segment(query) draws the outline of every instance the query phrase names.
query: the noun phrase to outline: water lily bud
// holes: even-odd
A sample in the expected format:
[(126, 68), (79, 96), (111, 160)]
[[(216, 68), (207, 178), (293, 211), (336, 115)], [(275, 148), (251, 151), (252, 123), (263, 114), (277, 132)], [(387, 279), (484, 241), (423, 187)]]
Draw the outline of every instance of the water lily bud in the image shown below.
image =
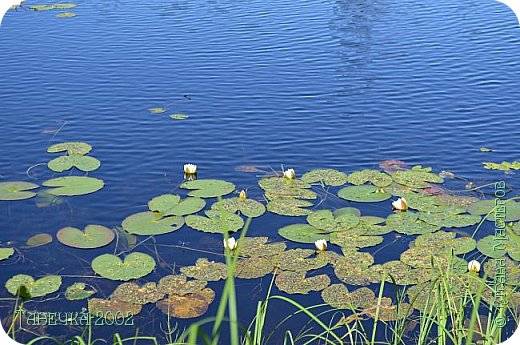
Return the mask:
[(468, 265), (468, 269), (470, 272), (477, 273), (479, 272), (481, 268), (481, 264), (476, 260), (471, 260)]
[(224, 248), (228, 248), (230, 250), (234, 250), (236, 249), (238, 244), (235, 238), (231, 237), (226, 240), (223, 241), (224, 245)]
[(245, 190), (241, 190), (240, 195), (239, 193), (239, 198), (244, 199), (248, 198), (247, 197), (247, 194)]
[(184, 173), (189, 175), (192, 174), (196, 174), (197, 170), (197, 165), (193, 164), (184, 164)]
[(409, 208), (408, 207), (406, 200), (404, 198), (400, 198), (392, 202), (392, 205), (393, 209), (401, 211), (405, 211)]
[(286, 169), (288, 170), (284, 171), (284, 177), (288, 179), (295, 179), (296, 176), (295, 171), (294, 169)]
[(325, 239), (315, 240), (315, 246), (317, 250), (321, 251), (325, 251), (327, 248), (327, 241)]

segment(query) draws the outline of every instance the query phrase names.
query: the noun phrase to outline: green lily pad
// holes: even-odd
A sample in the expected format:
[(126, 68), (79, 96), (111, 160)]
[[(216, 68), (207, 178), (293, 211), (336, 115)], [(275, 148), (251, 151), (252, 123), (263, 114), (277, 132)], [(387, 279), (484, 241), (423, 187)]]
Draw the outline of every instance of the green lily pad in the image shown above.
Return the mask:
[(235, 232), (241, 229), (244, 225), (243, 219), (239, 216), (233, 213), (222, 211), (209, 210), (205, 212), (207, 217), (196, 215), (190, 215), (186, 217), (186, 224), (193, 229), (200, 231), (211, 233)]
[(344, 282), (351, 285), (369, 285), (380, 281), (379, 274), (376, 274), (369, 269), (374, 262), (374, 258), (370, 253), (360, 252), (351, 248), (345, 248), (343, 251), (343, 256), (333, 262), (334, 268), (334, 272), (337, 277)]
[(317, 240), (322, 239), (329, 240), (329, 234), (317, 229), (310, 225), (306, 224), (291, 224), (293, 225), (285, 226), (278, 230), (279, 235), (288, 240), (301, 243), (313, 243)]
[(289, 198), (282, 198), (278, 199), (270, 200), (267, 205), (267, 210), (273, 213), (286, 216), (302, 216), (307, 215), (311, 213), (311, 211), (304, 208), (314, 206), (311, 202), (304, 200), (295, 199)]
[(282, 271), (277, 275), (275, 279), (275, 283), (279, 290), (291, 294), (307, 294), (312, 291), (320, 291), (324, 289), (330, 285), (330, 279), (327, 275), (323, 274), (307, 278), (305, 276), (305, 272)]
[(199, 317), (207, 312), (209, 304), (205, 297), (199, 294), (190, 294), (185, 296), (171, 295), (167, 298), (156, 303), (157, 308), (161, 310), (163, 313), (172, 317), (185, 319)]
[(456, 232), (451, 232), (439, 231), (434, 233), (424, 234), (416, 238), (415, 243), (415, 247), (421, 247), (424, 253), (427, 251), (435, 254), (443, 252), (448, 253), (452, 252), (457, 255), (469, 253), (476, 248), (476, 241), (470, 237), (460, 237), (456, 238)]
[(391, 228), (385, 225), (382, 225), (366, 223), (362, 216), (360, 223), (354, 228), (348, 231), (350, 233), (354, 235), (373, 236), (378, 236), (382, 235), (387, 234), (393, 231)]
[(109, 254), (104, 254), (97, 257), (92, 261), (92, 268), (94, 272), (107, 279), (127, 281), (133, 279), (137, 279), (146, 276), (154, 270), (156, 264), (153, 258), (146, 254), (138, 252), (132, 252), (122, 260), (117, 256)]
[(335, 232), (330, 235), (330, 242), (338, 245), (344, 248), (351, 248), (353, 249), (371, 247), (380, 244), (384, 240), (382, 236), (371, 236), (357, 235), (347, 232)]
[(333, 212), (333, 213), (336, 218), (340, 217), (346, 214), (355, 215), (353, 216), (361, 217), (361, 212), (358, 208), (352, 207), (345, 207), (337, 209)]
[(184, 114), (173, 114), (169, 116), (171, 117), (169, 118), (176, 120), (184, 120), (188, 118), (189, 118), (189, 116)]
[(307, 222), (314, 227), (322, 231), (327, 232), (337, 232), (349, 230), (359, 224), (360, 220), (359, 216), (348, 213), (341, 214), (341, 215), (336, 217), (331, 211), (327, 210), (320, 210), (311, 213), (307, 217)]
[(285, 199), (316, 199), (317, 197), (316, 193), (310, 190), (311, 186), (310, 184), (298, 179), (289, 179), (282, 177), (269, 177), (260, 180), (258, 184), (265, 192), (266, 198), (270, 200)]
[(485, 162), (481, 163), (483, 164), (485, 169), (500, 170), (504, 171), (515, 170), (520, 170), (520, 161), (516, 161), (510, 162), (504, 161), (501, 163)]
[(52, 236), (46, 233), (41, 233), (33, 236), (32, 236), (27, 240), (26, 245), (30, 247), (37, 247), (45, 245), (51, 243), (53, 240)]
[(424, 195), (417, 193), (410, 193), (412, 192), (401, 195), (405, 199), (409, 208), (420, 211), (431, 213), (438, 213), (455, 214), (466, 213), (466, 207), (461, 205), (454, 205), (455, 198), (447, 199), (446, 197), (442, 198), (436, 195)]
[(322, 291), (321, 295), (324, 302), (335, 308), (353, 310), (358, 310), (366, 308), (372, 305), (376, 302), (376, 297), (374, 293), (371, 289), (365, 287), (357, 289), (351, 292), (348, 291), (347, 287), (343, 284), (332, 284)]
[(38, 11), (43, 11), (50, 10), (54, 9), (53, 5), (31, 5), (33, 6), (29, 6), (30, 11), (31, 10)]
[(430, 270), (436, 267), (437, 271), (445, 271), (449, 268), (452, 273), (461, 274), (467, 272), (467, 262), (463, 259), (452, 255), (445, 251), (440, 251), (423, 247), (415, 247), (407, 250), (401, 254), (400, 261), (411, 267), (422, 269), (426, 269)]
[(87, 289), (87, 287), (85, 283), (80, 282), (76, 282), (68, 287), (67, 288), (65, 292), (65, 298), (68, 300), (82, 300), (88, 298), (97, 292), (95, 290)]
[(71, 18), (76, 16), (78, 15), (72, 12), (63, 12), (56, 15), (57, 18)]
[(517, 234), (509, 233), (507, 237), (496, 237), (492, 235), (483, 238), (477, 243), (477, 247), (480, 252), (485, 255), (496, 259), (502, 258), (507, 254), (513, 259), (520, 262), (520, 238)]
[(37, 194), (28, 190), (30, 190), (38, 188), (38, 185), (32, 183), (20, 181), (14, 181), (10, 182), (0, 182), (0, 200), (7, 201), (19, 200), (28, 199), (33, 197)]
[(397, 183), (414, 188), (426, 188), (430, 187), (430, 183), (441, 183), (444, 181), (443, 178), (436, 174), (432, 173), (428, 171), (420, 170), (399, 170), (393, 173), (392, 174), (392, 179)]
[(268, 237), (245, 237), (238, 240), (237, 247), (237, 251), (239, 251), (240, 255), (244, 257), (250, 257), (254, 258), (261, 257), (271, 257), (278, 254), (284, 252), (286, 248), (286, 244), (283, 242), (271, 243), (267, 243), (269, 239)]
[(206, 281), (216, 281), (225, 279), (227, 276), (227, 266), (223, 263), (210, 261), (206, 258), (198, 258), (195, 266), (189, 266), (181, 267), (180, 270), (182, 273), (188, 277)]
[(251, 218), (258, 217), (264, 214), (266, 210), (265, 206), (261, 203), (255, 200), (251, 199), (235, 197), (235, 198), (224, 199), (212, 205), (211, 209), (218, 210), (222, 210), (230, 212), (235, 214), (238, 210), (244, 215)]
[(87, 225), (84, 231), (73, 227), (66, 227), (59, 230), (56, 235), (57, 239), (63, 244), (71, 247), (85, 249), (99, 248), (107, 245), (112, 242), (115, 237), (114, 233), (111, 229), (98, 225)]
[(275, 268), (275, 266), (270, 258), (266, 257), (252, 257), (244, 259), (238, 260), (235, 269), (235, 276), (238, 278), (247, 279), (251, 279), (260, 278), (264, 276), (273, 272)]
[(67, 176), (65, 177), (61, 177), (48, 180), (43, 183), (43, 186), (50, 187), (57, 187), (49, 190), (48, 189), (48, 193), (59, 196), (70, 196), (83, 195), (93, 193), (103, 188), (104, 184), (103, 180), (85, 176)]
[(499, 215), (499, 219), (502, 219), (509, 222), (520, 220), (520, 203), (510, 199), (508, 200), (502, 200), (500, 204), (495, 209), (496, 201), (494, 200), (482, 200), (471, 204), (467, 206), (468, 212), (473, 215), (485, 215), (490, 213), (486, 219), (490, 221), (496, 221), (496, 215)]
[(277, 267), (285, 271), (301, 271), (305, 272), (321, 268), (328, 264), (328, 260), (325, 258), (320, 256), (310, 257), (315, 254), (315, 250), (305, 249), (299, 249), (291, 249), (277, 255), (272, 258), (272, 263)]
[(501, 279), (505, 278), (505, 283), (514, 287), (518, 289), (518, 283), (520, 280), (520, 262), (514, 261), (507, 257), (500, 259), (491, 259), (487, 261), (484, 265), (484, 271), (488, 274), (490, 278), (495, 279), (499, 281), (497, 278), (497, 269), (500, 273)]
[(387, 217), (386, 223), (387, 227), (397, 232), (408, 235), (417, 235), (436, 232), (442, 228), (439, 226), (430, 224), (423, 221), (419, 219), (419, 213), (409, 212), (403, 212), (395, 213)]
[(423, 269), (417, 269), (410, 266), (400, 261), (389, 261), (381, 265), (375, 265), (370, 268), (374, 273), (380, 276), (385, 276), (387, 282), (391, 283), (395, 282), (395, 284), (400, 285), (412, 285), (417, 284), (421, 282), (427, 281), (431, 279), (431, 271)]
[(149, 282), (141, 286), (135, 283), (131, 282), (127, 282), (121, 284), (112, 292), (111, 297), (112, 300), (116, 300), (134, 304), (138, 304), (143, 305), (149, 303), (154, 303), (165, 297), (165, 292), (159, 288), (154, 282)]
[(366, 170), (358, 171), (354, 172), (348, 176), (348, 182), (354, 185), (362, 185), (369, 182), (378, 187), (387, 187), (393, 183), (392, 177), (385, 173), (376, 170), (364, 169)]
[(82, 142), (63, 142), (65, 143), (60, 143), (50, 146), (46, 151), (50, 153), (55, 153), (62, 152), (66, 151), (68, 155), (84, 155), (88, 153), (92, 150), (92, 146), (86, 143)]
[(322, 182), (326, 185), (333, 186), (339, 186), (344, 185), (347, 181), (347, 175), (340, 171), (333, 169), (318, 169), (305, 173), (301, 178), (301, 180), (307, 183), (311, 183)]
[(0, 248), (0, 261), (5, 260), (12, 256), (15, 253), (14, 248)]
[(376, 300), (376, 304), (366, 309), (362, 312), (375, 320), (377, 314), (378, 320), (385, 322), (400, 320), (405, 319), (414, 311), (411, 305), (402, 302), (397, 305), (388, 305), (382, 303), (378, 306)]
[(208, 198), (221, 196), (226, 195), (232, 193), (235, 189), (235, 185), (229, 182), (221, 180), (207, 179), (202, 179), (198, 180), (194, 180), (183, 183), (180, 187), (186, 189), (193, 190), (187, 194), (194, 197), (204, 198)]
[(378, 225), (384, 223), (386, 220), (386, 218), (375, 216), (362, 216), (360, 219), (360, 220), (363, 224), (372, 225)]
[(89, 156), (77, 155), (67, 155), (58, 157), (48, 162), (48, 168), (53, 171), (57, 172), (61, 172), (75, 168), (82, 171), (88, 172), (96, 170), (100, 167), (101, 164), (100, 161), (95, 158)]
[(166, 112), (166, 109), (161, 107), (152, 107), (154, 108), (149, 108), (148, 110), (150, 113), (157, 114)]
[(343, 199), (356, 202), (379, 202), (387, 200), (391, 197), (391, 194), (385, 191), (380, 190), (378, 187), (370, 185), (362, 185), (358, 186), (352, 186), (346, 187), (342, 189), (338, 192), (338, 196)]
[(198, 293), (202, 290), (207, 286), (207, 281), (195, 279), (187, 281), (187, 276), (182, 274), (178, 275), (169, 275), (162, 278), (161, 279), (158, 284), (158, 289), (163, 292), (169, 295), (175, 294), (181, 296), (194, 293)]
[(191, 197), (185, 199), (181, 201), (180, 196), (171, 194), (165, 194), (158, 196), (149, 201), (148, 206), (151, 211), (158, 212), (162, 217), (171, 216), (184, 216), (190, 214), (197, 213), (205, 207), (206, 203), (203, 199), (199, 198)]
[(419, 219), (425, 222), (436, 226), (453, 228), (466, 227), (474, 225), (480, 222), (481, 218), (480, 216), (467, 214), (460, 214), (438, 213), (430, 213), (421, 212), (419, 215)]
[(35, 281), (33, 277), (23, 274), (18, 274), (9, 279), (6, 283), (6, 288), (12, 295), (16, 295), (18, 290), (21, 286), (25, 286), (29, 293), (31, 298), (37, 297), (41, 297), (58, 291), (61, 285), (62, 281), (61, 276), (55, 275), (49, 275), (39, 279)]
[(69, 9), (77, 7), (77, 4), (71, 3), (56, 3), (58, 4), (54, 4), (51, 6), (55, 9)]
[(184, 224), (184, 218), (176, 216), (172, 217), (163, 217), (153, 212), (141, 212), (129, 216), (123, 221), (122, 226), (129, 233), (137, 235), (159, 235), (169, 233), (180, 229)]
[(134, 316), (140, 313), (142, 309), (142, 305), (138, 304), (134, 304), (117, 300), (106, 300), (97, 298), (93, 298), (88, 300), (88, 310), (90, 314), (96, 317), (100, 316), (104, 318), (109, 320), (129, 318)]

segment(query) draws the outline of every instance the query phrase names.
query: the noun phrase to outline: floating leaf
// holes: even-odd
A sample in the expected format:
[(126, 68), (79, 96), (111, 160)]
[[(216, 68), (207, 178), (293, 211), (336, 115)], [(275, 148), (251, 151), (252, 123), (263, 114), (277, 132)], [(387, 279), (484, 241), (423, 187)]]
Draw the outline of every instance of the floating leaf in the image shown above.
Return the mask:
[(277, 255), (272, 258), (272, 263), (277, 267), (285, 271), (300, 271), (304, 272), (324, 267), (328, 264), (328, 260), (326, 258), (317, 256), (310, 258), (315, 254), (315, 250), (305, 249), (299, 249), (291, 249)]
[(117, 300), (106, 300), (97, 298), (93, 298), (88, 300), (88, 310), (90, 314), (96, 317), (102, 317), (109, 320), (119, 319), (130, 318), (140, 313), (143, 305), (138, 304), (134, 304)]
[(81, 282), (77, 282), (67, 287), (67, 288), (65, 292), (65, 298), (68, 300), (82, 300), (88, 298), (97, 292), (94, 290), (87, 290), (87, 285)]
[(483, 164), (485, 169), (500, 170), (506, 171), (513, 170), (520, 170), (520, 161), (516, 161), (512, 162), (503, 161), (502, 163), (485, 162), (481, 163)]
[(379, 244), (383, 242), (383, 236), (372, 236), (356, 235), (349, 232), (335, 232), (330, 235), (330, 239), (331, 243), (336, 244), (344, 248), (350, 248), (355, 249), (360, 248), (371, 247)]
[(68, 155), (84, 155), (88, 153), (92, 150), (92, 146), (86, 143), (82, 142), (63, 142), (65, 143), (60, 143), (50, 146), (47, 150), (47, 152), (52, 153), (56, 153), (66, 151)]
[(477, 215), (487, 215), (489, 212), (489, 216), (486, 219), (490, 221), (495, 221), (497, 214), (499, 219), (509, 222), (520, 220), (520, 203), (510, 199), (507, 200), (502, 200), (498, 201), (494, 200), (482, 200), (471, 204), (467, 206), (467, 209), (470, 214)]
[(62, 283), (61, 276), (55, 275), (49, 275), (39, 279), (35, 281), (33, 277), (23, 274), (18, 274), (9, 279), (6, 283), (6, 288), (12, 295), (16, 295), (18, 290), (21, 286), (25, 286), (27, 289), (31, 297), (41, 297), (58, 291)]
[[(490, 278), (494, 279), (498, 282), (504, 279), (506, 284), (511, 285), (516, 288), (518, 288), (518, 283), (520, 280), (520, 262), (514, 261), (507, 257), (503, 258), (495, 259), (488, 260), (484, 265), (484, 271), (488, 274)], [(498, 277), (497, 276), (497, 271), (499, 272)]]
[(344, 284), (332, 284), (322, 291), (321, 295), (324, 302), (335, 308), (342, 309), (357, 310), (366, 308), (372, 305), (376, 302), (376, 297), (374, 293), (371, 289), (365, 287), (349, 292), (347, 288)]
[(59, 3), (51, 5), (54, 9), (69, 9), (77, 7), (77, 4), (71, 3)]
[(378, 187), (386, 187), (393, 183), (392, 177), (385, 173), (376, 170), (364, 169), (366, 170), (358, 171), (354, 172), (348, 176), (348, 182), (354, 185), (362, 185), (369, 182)]
[(413, 170), (399, 170), (393, 173), (392, 172), (392, 177), (395, 182), (400, 184), (414, 188), (426, 188), (430, 187), (430, 183), (443, 183), (443, 178), (436, 174), (427, 171), (421, 170)]
[(196, 262), (196, 266), (190, 266), (182, 267), (180, 270), (183, 274), (189, 277), (201, 280), (210, 281), (216, 281), (224, 279), (227, 277), (227, 266), (223, 263), (210, 261), (205, 258), (199, 258)]
[(379, 202), (384, 201), (390, 198), (391, 194), (385, 191), (379, 189), (378, 187), (370, 185), (362, 185), (358, 186), (352, 186), (346, 187), (342, 189), (338, 192), (338, 196), (343, 199), (356, 202)]
[(35, 235), (31, 237), (27, 240), (26, 245), (30, 247), (37, 247), (45, 245), (51, 243), (53, 240), (52, 236), (46, 233), (41, 233)]
[(374, 258), (369, 253), (356, 251), (349, 248), (343, 251), (345, 255), (334, 263), (334, 273), (339, 279), (351, 285), (369, 285), (380, 281), (380, 274), (368, 268), (374, 263)]
[(146, 254), (138, 252), (133, 252), (126, 256), (124, 260), (122, 260), (117, 256), (109, 254), (104, 254), (97, 257), (92, 261), (92, 268), (96, 273), (105, 278), (113, 280), (119, 280), (126, 281), (143, 277), (152, 272), (156, 265), (154, 259), (150, 256)]
[(408, 235), (413, 235), (431, 233), (439, 230), (442, 228), (439, 226), (430, 224), (418, 219), (420, 214), (412, 212), (408, 211), (409, 212), (403, 212), (395, 213), (391, 215), (387, 218), (386, 223), (387, 227), (397, 232)]
[(243, 227), (244, 223), (243, 219), (239, 216), (233, 213), (222, 211), (209, 210), (205, 212), (207, 217), (196, 215), (190, 215), (186, 217), (186, 224), (193, 229), (200, 231), (213, 233), (235, 232)]
[(399, 305), (389, 305), (381, 303), (379, 306), (376, 302), (374, 306), (373, 306), (364, 310), (363, 313), (369, 316), (374, 319), (376, 318), (384, 322), (400, 320), (407, 318), (413, 311), (412, 306), (406, 303), (401, 302)]
[(310, 202), (305, 200), (294, 199), (290, 198), (281, 198), (279, 199), (270, 200), (267, 205), (267, 210), (273, 213), (286, 216), (302, 216), (307, 215), (311, 213), (311, 211), (307, 209), (304, 209), (304, 207), (309, 207), (314, 205)]
[(326, 185), (333, 186), (339, 186), (344, 185), (347, 181), (347, 175), (340, 171), (333, 169), (318, 169), (305, 173), (301, 178), (301, 180), (307, 183), (311, 183), (322, 182)]
[(286, 249), (286, 244), (283, 242), (271, 243), (267, 243), (269, 237), (245, 237), (238, 240), (237, 249), (242, 257), (271, 257), (275, 255), (279, 254)]
[(362, 216), (360, 223), (354, 228), (347, 232), (354, 235), (373, 236), (377, 236), (387, 234), (393, 231), (391, 228), (385, 225), (381, 225), (366, 223)]
[(340, 217), (346, 214), (355, 215), (353, 216), (361, 217), (361, 212), (358, 208), (352, 207), (345, 207), (337, 209), (333, 212), (333, 213), (336, 218)]
[(186, 182), (180, 185), (181, 188), (193, 190), (187, 194), (194, 197), (207, 198), (216, 197), (226, 195), (232, 193), (235, 189), (235, 185), (229, 182), (221, 180), (207, 179), (201, 179), (199, 180), (194, 180)]
[(184, 120), (188, 118), (189, 118), (189, 116), (184, 114), (173, 114), (169, 116), (171, 117), (169, 118), (176, 120)]
[(282, 271), (277, 275), (275, 279), (275, 283), (279, 290), (291, 294), (306, 294), (312, 291), (319, 291), (324, 289), (330, 285), (330, 279), (327, 275), (323, 274), (307, 278), (305, 276), (305, 272)]
[(179, 195), (167, 194), (162, 195), (158, 196), (149, 201), (148, 206), (151, 211), (158, 212), (162, 217), (171, 216), (182, 216), (195, 213), (200, 211), (205, 207), (206, 203), (203, 199), (199, 198), (191, 197), (185, 199), (181, 201), (181, 197)]
[(31, 10), (38, 11), (43, 11), (50, 10), (54, 9), (53, 5), (31, 5), (33, 6), (29, 6), (30, 11)]
[(9, 201), (27, 199), (34, 197), (36, 193), (28, 191), (33, 189), (38, 188), (38, 185), (32, 183), (20, 181), (14, 181), (12, 182), (0, 182), (0, 200)]
[(440, 231), (435, 233), (425, 234), (417, 237), (415, 241), (415, 247), (419, 247), (423, 248), (423, 251), (428, 250), (429, 252), (437, 254), (443, 252), (448, 253), (452, 252), (457, 255), (460, 254), (465, 254), (473, 251), (476, 247), (476, 242), (473, 238), (467, 237), (460, 237), (456, 238), (456, 232), (451, 232)]
[(460, 214), (466, 212), (466, 207), (459, 205), (454, 205), (454, 197), (450, 200), (445, 197), (441, 198), (437, 195), (433, 195), (414, 193), (406, 193), (401, 196), (405, 199), (409, 208), (430, 213)]
[(299, 179), (289, 179), (282, 177), (269, 177), (260, 180), (258, 184), (265, 192), (266, 198), (270, 200), (283, 199), (317, 199), (317, 194), (310, 190), (311, 185)]
[(408, 166), (405, 161), (389, 159), (391, 160), (384, 160), (380, 162), (379, 167), (386, 171), (387, 172), (394, 172), (398, 170), (401, 170), (408, 169)]
[(107, 245), (112, 242), (115, 237), (114, 233), (111, 229), (98, 225), (87, 225), (84, 231), (73, 227), (66, 227), (59, 230), (56, 235), (57, 239), (63, 244), (71, 247), (85, 249), (99, 248)]
[(386, 220), (386, 219), (381, 217), (375, 216), (362, 216), (360, 219), (360, 220), (363, 224), (372, 225), (377, 225), (385, 222)]
[(370, 268), (375, 274), (381, 276), (385, 276), (387, 282), (391, 283), (395, 282), (395, 284), (400, 285), (411, 285), (430, 280), (431, 278), (431, 271), (423, 269), (416, 269), (400, 261), (389, 261), (381, 265), (375, 265)]
[(125, 302), (134, 304), (138, 304), (143, 305), (149, 303), (154, 303), (158, 301), (163, 298), (165, 294), (164, 290), (158, 288), (156, 284), (152, 282), (147, 283), (142, 286), (132, 282), (128, 282), (120, 284), (112, 293), (111, 299)]
[(49, 193), (53, 195), (64, 196), (70, 196), (83, 195), (93, 193), (99, 190), (105, 186), (103, 180), (85, 176), (68, 176), (64, 177), (61, 177), (48, 180), (43, 183), (43, 186), (50, 187), (58, 187), (48, 190), (48, 194)]
[(358, 216), (351, 213), (343, 213), (340, 215), (335, 217), (335, 214), (328, 210), (321, 210), (313, 212), (307, 216), (307, 222), (314, 227), (320, 230), (327, 232), (337, 232), (349, 230), (359, 224), (360, 220)]
[(165, 108), (157, 107), (152, 107), (154, 108), (150, 108), (147, 110), (151, 113), (158, 114), (158, 113), (162, 113), (166, 112), (166, 109)]
[(156, 303), (157, 308), (167, 315), (173, 316), (173, 317), (185, 319), (198, 317), (202, 315), (207, 311), (209, 302), (202, 296), (198, 294), (190, 294), (185, 296), (171, 295), (166, 299), (160, 301)]
[[(430, 270), (434, 268), (438, 271), (445, 271), (449, 269), (453, 274), (462, 274), (467, 272), (467, 263), (464, 259), (454, 256), (447, 252), (423, 247), (415, 247), (407, 250), (401, 254), (401, 262), (411, 267)], [(428, 272), (424, 271), (425, 275)]]
[[(496, 259), (502, 258), (507, 254), (516, 261), (520, 261), (520, 242), (518, 239), (518, 235), (509, 232), (509, 236), (497, 236), (491, 235), (483, 238), (477, 243), (477, 247), (480, 252), (485, 255)], [(517, 237), (517, 239), (511, 237)]]
[(0, 261), (8, 259), (8, 258), (14, 254), (14, 249), (12, 248), (0, 248)]
[(72, 168), (76, 168), (82, 171), (88, 172), (96, 170), (100, 167), (101, 164), (100, 161), (95, 158), (89, 156), (77, 155), (67, 155), (58, 157), (48, 162), (48, 168), (53, 171), (57, 172), (61, 172), (72, 169)]
[(224, 199), (212, 205), (212, 209), (217, 210), (222, 210), (227, 211), (233, 213), (240, 212), (247, 217), (258, 217), (264, 214), (266, 210), (265, 206), (261, 203), (255, 200), (251, 199), (235, 197), (235, 198)]
[(157, 235), (169, 233), (180, 229), (184, 224), (184, 218), (175, 216), (173, 217), (165, 217), (163, 218), (159, 215), (153, 212), (141, 212), (129, 216), (123, 221), (122, 226), (127, 232), (138, 235)]
[(467, 214), (461, 214), (429, 213), (421, 212), (419, 215), (419, 219), (435, 226), (455, 228), (472, 226), (480, 222), (481, 218), (480, 216)]
[(279, 235), (287, 239), (295, 242), (304, 243), (313, 243), (317, 240), (322, 239), (329, 240), (329, 234), (317, 229), (310, 225), (306, 224), (294, 224), (292, 225), (286, 226), (278, 230)]
[(235, 269), (235, 276), (239, 278), (246, 279), (250, 279), (259, 278), (271, 273), (275, 269), (275, 265), (273, 264), (271, 259), (266, 257), (252, 257), (250, 258), (238, 260)]
[(72, 12), (63, 12), (58, 14), (57, 13), (56, 17), (61, 18), (71, 18), (76, 16), (78, 15)]
[(492, 152), (493, 150), (489, 148), (485, 147), (481, 147), (480, 150), (482, 152)]
[(182, 296), (188, 294), (194, 293), (198, 293), (206, 287), (208, 281), (195, 279), (188, 281), (186, 275), (181, 274), (179, 275), (169, 275), (162, 278), (161, 279), (158, 284), (158, 289), (163, 292), (169, 295), (174, 294)]

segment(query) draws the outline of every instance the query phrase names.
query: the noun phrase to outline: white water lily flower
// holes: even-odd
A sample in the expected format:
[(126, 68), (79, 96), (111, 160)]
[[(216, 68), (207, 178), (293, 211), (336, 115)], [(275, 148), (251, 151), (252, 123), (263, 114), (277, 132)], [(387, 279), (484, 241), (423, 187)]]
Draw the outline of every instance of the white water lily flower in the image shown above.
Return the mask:
[(247, 194), (245, 190), (241, 190), (240, 195), (239, 193), (239, 198), (244, 199), (248, 198), (247, 197)]
[(290, 179), (295, 179), (296, 176), (295, 171), (294, 169), (286, 169), (288, 170), (284, 171), (284, 177)]
[(317, 250), (321, 251), (325, 251), (327, 248), (327, 241), (325, 239), (315, 240), (315, 246)]
[(226, 240), (223, 241), (224, 245), (224, 248), (228, 248), (230, 250), (234, 250), (236, 249), (238, 244), (235, 238), (231, 237)]
[(392, 202), (392, 205), (393, 209), (402, 211), (406, 211), (408, 208), (408, 206), (406, 201), (404, 198), (400, 198)]
[(197, 171), (197, 165), (193, 164), (184, 164), (184, 173), (187, 174), (195, 174)]
[(476, 260), (473, 260), (468, 263), (468, 269), (470, 272), (477, 273), (479, 272), (481, 268), (481, 264)]

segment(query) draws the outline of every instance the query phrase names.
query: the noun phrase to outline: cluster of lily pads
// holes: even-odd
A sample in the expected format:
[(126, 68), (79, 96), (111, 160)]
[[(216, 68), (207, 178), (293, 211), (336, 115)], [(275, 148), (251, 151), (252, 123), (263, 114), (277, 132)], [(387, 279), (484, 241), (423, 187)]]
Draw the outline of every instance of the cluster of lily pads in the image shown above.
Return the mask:
[[(387, 161), (384, 171), (368, 169), (349, 174), (333, 169), (318, 169), (305, 173), (299, 179), (294, 176), (268, 176), (259, 181), (266, 203), (248, 198), (245, 192), (229, 197), (237, 188), (232, 182), (212, 179), (197, 179), (186, 181), (179, 186), (188, 195), (164, 194), (151, 198), (145, 211), (129, 215), (122, 222), (121, 231), (130, 236), (159, 236), (179, 230), (185, 225), (193, 230), (217, 234), (232, 233), (241, 230), (247, 222), (268, 212), (284, 216), (300, 217), (304, 220), (278, 229), (278, 235), (300, 247), (288, 248), (286, 241), (273, 241), (266, 237), (244, 237), (238, 241), (233, 253), (239, 256), (234, 274), (239, 279), (255, 279), (275, 273), (275, 283), (279, 290), (289, 294), (304, 294), (320, 291), (325, 302), (335, 308), (354, 310), (357, 314), (373, 316), (378, 309), (379, 319), (392, 320), (405, 317), (415, 309), (424, 308), (424, 300), (431, 290), (431, 282), (442, 272), (449, 270), (467, 284), (472, 282), (475, 272), (468, 272), (468, 264), (462, 256), (478, 250), (489, 259), (483, 269), (491, 277), (495, 275), (493, 261), (506, 255), (508, 278), (512, 293), (520, 275), (520, 205), (514, 198), (507, 201), (507, 229), (510, 239), (502, 251), (493, 250), (493, 236), (487, 236), (477, 241), (469, 236), (459, 236), (449, 229), (475, 226), (487, 220), (493, 221), (494, 201), (453, 194), (440, 186), (445, 178), (420, 165), (409, 169)], [(91, 298), (96, 290), (79, 281), (66, 288), (65, 295), (68, 299), (88, 299), (90, 313), (102, 311), (104, 315), (116, 315), (115, 311), (139, 313), (143, 305), (153, 303), (166, 314), (181, 318), (196, 317), (205, 314), (216, 293), (207, 286), (209, 282), (227, 279), (228, 270), (224, 263), (200, 257), (194, 265), (181, 267), (179, 272), (164, 277), (157, 282), (138, 283), (156, 269), (156, 262), (153, 256), (137, 251), (125, 255), (102, 254), (91, 262), (92, 271), (100, 277), (122, 282), (107, 299)], [(63, 245), (84, 250), (105, 247), (115, 239), (114, 229), (92, 224), (82, 230), (72, 227), (61, 228), (55, 236)], [(399, 259), (376, 265), (373, 255), (361, 249), (383, 244), (386, 234), (393, 233), (417, 237), (401, 255)], [(62, 278), (52, 275), (36, 280), (28, 275), (16, 275), (7, 282), (6, 289), (14, 295), (23, 284), (34, 298), (59, 291)], [(383, 281), (408, 287), (409, 308), (397, 308), (390, 298), (377, 299), (369, 286)], [(32, 187), (3, 181), (0, 185), (0, 200), (17, 200), (33, 197)], [(69, 166), (84, 170), (80, 159), (91, 150), (82, 143), (65, 143), (49, 148), (50, 152), (67, 151), (69, 157), (74, 157)], [(330, 193), (331, 188), (338, 188), (336, 195), (346, 205), (335, 210), (321, 209), (313, 203), (323, 191)], [(388, 207), (387, 217), (363, 215), (355, 203), (376, 203)], [(69, 194), (62, 191), (56, 195), (80, 195), (69, 191), (91, 192), (102, 188), (85, 188), (85, 182), (68, 186)], [(392, 211), (390, 199), (393, 195), (407, 200), (407, 210)], [(319, 240), (325, 240), (333, 245), (327, 251), (314, 249), (312, 244)], [(5, 260), (14, 254), (13, 248), (0, 248), (0, 260)], [(332, 266), (335, 278), (317, 271), (327, 266)], [(460, 284), (453, 283), (453, 288), (462, 290)]]
[[(67, 10), (72, 9), (77, 7), (77, 4), (71, 3), (54, 3), (56, 4), (35, 5), (31, 5), (27, 8), (32, 11), (41, 11), (62, 10)], [(76, 13), (68, 11), (64, 11), (66, 12), (61, 12), (56, 15), (56, 17), (61, 18), (68, 18), (75, 17)], [(11, 10), (17, 10), (20, 6), (15, 5), (11, 7)]]
[[(162, 107), (153, 107), (148, 109), (148, 111), (152, 114), (162, 114), (166, 113), (167, 109)], [(169, 117), (174, 120), (184, 120), (189, 118), (189, 116), (185, 114), (177, 113), (172, 113), (174, 114), (170, 114)]]

